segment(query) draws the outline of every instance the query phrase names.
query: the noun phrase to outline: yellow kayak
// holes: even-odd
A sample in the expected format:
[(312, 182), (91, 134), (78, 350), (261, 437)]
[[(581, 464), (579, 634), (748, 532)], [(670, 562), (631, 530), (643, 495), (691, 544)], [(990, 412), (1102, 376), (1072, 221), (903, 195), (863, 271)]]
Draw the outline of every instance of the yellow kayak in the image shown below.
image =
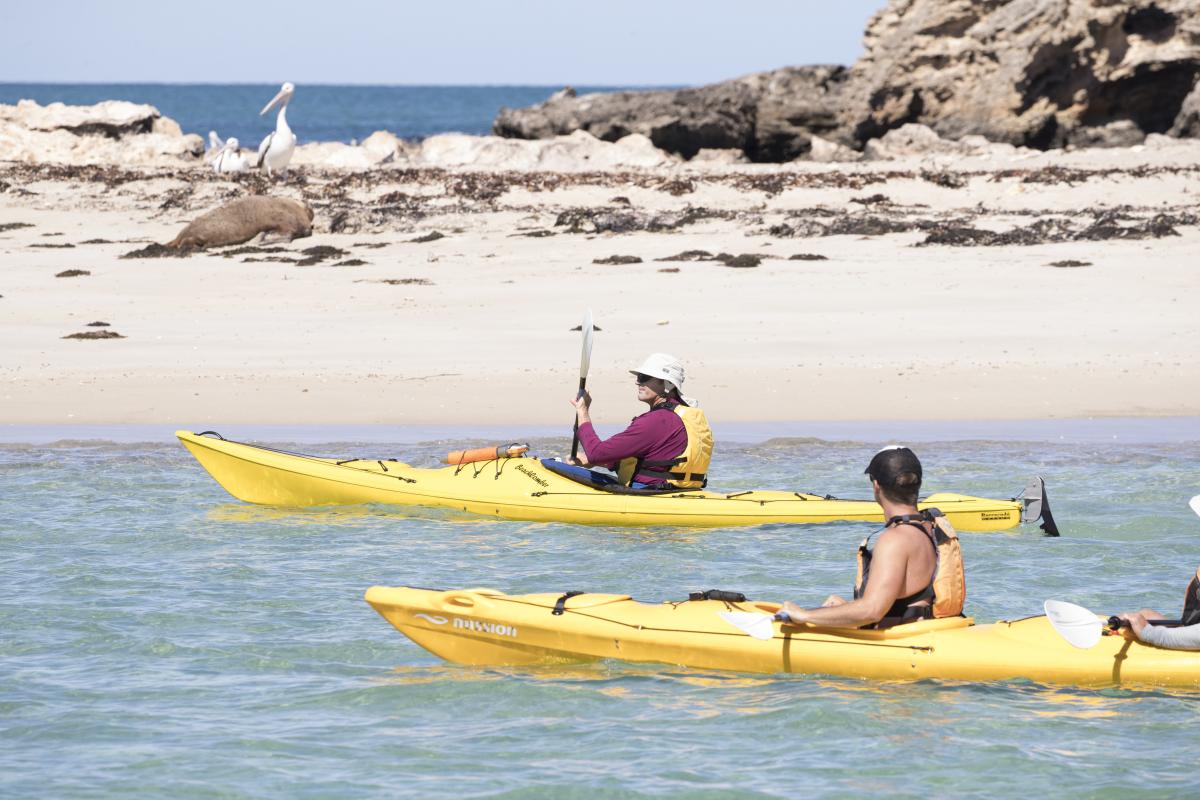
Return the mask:
[[(251, 503), (290, 507), (377, 503), (449, 509), (505, 519), (612, 525), (714, 527), (841, 521), (883, 522), (882, 508), (871, 500), (847, 500), (795, 492), (754, 490), (728, 493), (698, 490), (641, 491), (587, 484), (561, 474), (558, 463), (520, 456), (439, 468), (417, 468), (394, 460), (332, 459), (292, 453), (178, 430), (176, 436), (216, 481), (235, 498)], [(938, 507), (958, 530), (980, 532), (1010, 529), (1026, 519), (1044, 518), (1046, 532), (1057, 536), (1044, 501), (1044, 487), (1039, 479), (1017, 500), (990, 499), (950, 493), (933, 494), (921, 501), (920, 508)]]
[(375, 586), (366, 591), (365, 600), (392, 625), (421, 647), (449, 661), (477, 665), (540, 665), (612, 659), (744, 672), (821, 674), (881, 680), (938, 679), (976, 681), (1027, 679), (1041, 683), (1083, 686), (1149, 686), (1200, 689), (1200, 653), (1167, 650), (1113, 636), (1104, 637), (1091, 649), (1075, 649), (1056, 633), (1045, 615), (981, 625), (962, 617), (915, 622), (883, 630), (860, 630), (774, 622), (766, 640), (754, 639), (722, 617), (722, 612), (762, 612), (769, 615), (780, 609), (778, 602), (698, 600), (652, 604), (613, 594), (547, 594), (507, 595), (491, 589), (440, 590)]

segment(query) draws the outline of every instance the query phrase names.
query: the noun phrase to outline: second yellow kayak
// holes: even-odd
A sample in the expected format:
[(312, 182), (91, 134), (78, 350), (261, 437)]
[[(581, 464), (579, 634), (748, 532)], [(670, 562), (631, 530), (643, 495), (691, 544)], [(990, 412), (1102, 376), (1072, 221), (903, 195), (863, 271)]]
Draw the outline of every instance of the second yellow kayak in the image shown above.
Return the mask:
[(1116, 636), (1104, 637), (1091, 649), (1076, 649), (1055, 632), (1045, 615), (978, 625), (970, 618), (957, 617), (908, 623), (885, 630), (864, 630), (772, 622), (767, 640), (754, 639), (721, 616), (730, 612), (771, 614), (779, 609), (780, 603), (756, 601), (686, 600), (647, 604), (619, 594), (561, 593), (510, 595), (491, 589), (440, 590), (375, 586), (366, 591), (365, 600), (399, 631), (426, 650), (453, 662), (478, 665), (539, 665), (614, 659), (746, 672), (822, 674), (885, 680), (945, 679), (975, 681), (1026, 679), (1042, 683), (1087, 686), (1154, 686), (1200, 689), (1200, 652), (1166, 650)]

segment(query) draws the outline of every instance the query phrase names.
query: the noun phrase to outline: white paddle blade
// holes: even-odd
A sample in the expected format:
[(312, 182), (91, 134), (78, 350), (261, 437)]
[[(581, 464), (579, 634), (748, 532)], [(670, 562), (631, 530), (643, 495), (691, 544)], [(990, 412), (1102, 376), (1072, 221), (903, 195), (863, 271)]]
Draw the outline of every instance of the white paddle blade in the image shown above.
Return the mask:
[(771, 640), (774, 636), (774, 618), (770, 615), (752, 612), (730, 611), (717, 612), (721, 618), (757, 640)]
[(592, 349), (594, 328), (592, 310), (588, 309), (585, 315), (582, 325), (582, 347), (580, 373), (581, 380), (586, 378), (588, 374), (590, 366), (590, 360)]
[(1200, 516), (1200, 495), (1195, 495), (1189, 502), (1189, 506), (1192, 510), (1198, 516)]
[(1045, 613), (1055, 631), (1072, 646), (1081, 649), (1089, 649), (1098, 643), (1102, 635), (1102, 623), (1094, 613), (1081, 606), (1067, 602), (1055, 600), (1047, 600), (1044, 604)]

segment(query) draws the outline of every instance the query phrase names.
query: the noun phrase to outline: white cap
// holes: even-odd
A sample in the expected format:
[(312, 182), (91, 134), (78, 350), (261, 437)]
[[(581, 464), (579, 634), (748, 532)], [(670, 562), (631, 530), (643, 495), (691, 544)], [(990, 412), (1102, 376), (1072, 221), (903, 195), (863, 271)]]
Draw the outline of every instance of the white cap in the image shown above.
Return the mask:
[(637, 375), (641, 374), (662, 379), (666, 382), (668, 389), (675, 389), (682, 392), (685, 377), (683, 367), (679, 360), (669, 354), (661, 353), (653, 353), (647, 357), (640, 367), (635, 370), (630, 370), (631, 374)]

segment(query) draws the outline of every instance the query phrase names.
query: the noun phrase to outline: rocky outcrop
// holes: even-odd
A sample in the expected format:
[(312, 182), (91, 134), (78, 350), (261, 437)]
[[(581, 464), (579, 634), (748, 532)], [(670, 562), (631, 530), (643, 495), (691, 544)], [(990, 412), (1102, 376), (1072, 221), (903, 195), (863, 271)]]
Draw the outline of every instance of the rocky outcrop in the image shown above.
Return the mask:
[(33, 101), (21, 100), (14, 106), (0, 104), (0, 160), (31, 163), (60, 162), (80, 164), (178, 164), (181, 159), (194, 160), (203, 155), (205, 145), (198, 135), (185, 135), (175, 121), (164, 117), (152, 106), (119, 101), (107, 101), (89, 106), (68, 106), (58, 102), (42, 106)]
[(444, 134), (430, 137), (422, 142), (419, 149), (413, 156), (414, 163), (424, 166), (500, 169), (570, 171), (634, 167), (645, 168), (668, 166), (679, 159), (656, 148), (648, 138), (639, 134), (629, 134), (614, 142), (605, 142), (586, 132), (576, 131), (570, 135), (535, 141), (507, 139), (491, 136), (484, 137), (461, 134)]
[(1197, 82), (1192, 91), (1184, 101), (1181, 108), (1169, 133), (1173, 136), (1179, 137), (1200, 138), (1200, 81)]
[(973, 133), (992, 140), (1044, 149), (1069, 145), (1126, 145), (1171, 128), (1200, 71), (1200, 20), (1194, 0), (894, 0), (869, 22), (865, 37), (866, 54), (851, 69), (846, 121), (857, 141), (865, 142), (909, 122), (926, 124), (943, 137), (955, 139)]
[(864, 56), (849, 70), (837, 67), (792, 67), (695, 89), (576, 96), (569, 89), (529, 109), (502, 110), (493, 128), (501, 136), (537, 139), (583, 129), (610, 141), (634, 131), (646, 135), (657, 146), (689, 158), (703, 148), (740, 148), (754, 161), (786, 161), (797, 157), (844, 158), (837, 145), (863, 149), (868, 142), (910, 123), (927, 126), (945, 141), (976, 134), (995, 142), (1034, 148), (1124, 146), (1140, 143), (1151, 132), (1200, 137), (1200, 15), (1196, 0), (892, 0), (867, 24)]
[(542, 103), (526, 109), (501, 109), (492, 129), (497, 135), (517, 139), (541, 139), (583, 130), (602, 140), (615, 142), (630, 134), (643, 134), (658, 148), (690, 158), (702, 149), (739, 149), (753, 160), (784, 161), (809, 152), (811, 135), (838, 138), (837, 98), (846, 74), (845, 68), (821, 66), (782, 69), (700, 88), (666, 91), (577, 94), (569, 88), (559, 92)]

